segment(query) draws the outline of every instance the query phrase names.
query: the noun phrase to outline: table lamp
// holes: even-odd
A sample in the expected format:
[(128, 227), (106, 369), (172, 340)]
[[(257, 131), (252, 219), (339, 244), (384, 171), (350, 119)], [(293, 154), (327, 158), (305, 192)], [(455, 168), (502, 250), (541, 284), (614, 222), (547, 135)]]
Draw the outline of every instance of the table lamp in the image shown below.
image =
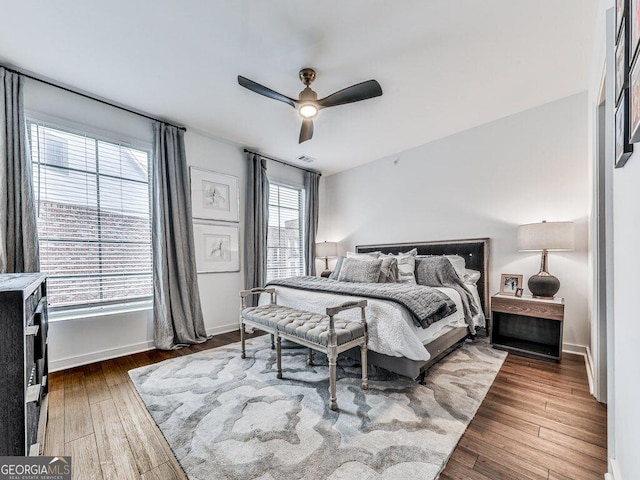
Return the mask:
[(328, 242), (323, 242), (315, 244), (316, 258), (320, 258), (325, 260), (325, 270), (321, 274), (322, 277), (328, 277), (331, 273), (328, 267), (328, 259), (337, 257), (337, 242)]
[(559, 289), (560, 281), (548, 272), (548, 251), (568, 251), (574, 249), (574, 222), (548, 222), (544, 221), (540, 223), (528, 224), (519, 226), (517, 232), (518, 251), (542, 251), (541, 264), (539, 273), (529, 278), (528, 287), (534, 297), (552, 299)]

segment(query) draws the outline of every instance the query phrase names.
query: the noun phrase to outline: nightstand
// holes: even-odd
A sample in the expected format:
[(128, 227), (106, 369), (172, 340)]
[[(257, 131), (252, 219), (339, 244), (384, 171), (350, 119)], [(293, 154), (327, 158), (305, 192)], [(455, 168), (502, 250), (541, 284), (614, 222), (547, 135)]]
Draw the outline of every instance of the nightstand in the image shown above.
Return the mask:
[(491, 298), (492, 320), (491, 342), (495, 348), (526, 356), (555, 361), (560, 361), (562, 353), (562, 347), (564, 312), (564, 298), (555, 298), (550, 300), (535, 298), (527, 295), (520, 297), (497, 294)]

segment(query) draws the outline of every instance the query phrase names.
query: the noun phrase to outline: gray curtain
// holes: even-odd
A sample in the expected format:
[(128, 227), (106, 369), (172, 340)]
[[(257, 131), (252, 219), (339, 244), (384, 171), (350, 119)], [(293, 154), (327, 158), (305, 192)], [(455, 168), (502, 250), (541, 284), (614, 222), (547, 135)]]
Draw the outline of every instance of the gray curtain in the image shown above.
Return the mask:
[(194, 235), (192, 226), (190, 190), (188, 168), (186, 160), (183, 130), (156, 121), (154, 128), (153, 208), (152, 232), (153, 244), (154, 322), (154, 343), (157, 348), (168, 350), (187, 344), (201, 343), (207, 340), (199, 296), (194, 249)]
[(267, 254), (267, 243), (269, 184), (267, 176), (266, 159), (254, 153), (248, 153), (248, 176), (245, 212), (244, 273), (245, 281), (245, 288), (249, 289), (259, 286), (263, 286), (266, 282)]
[(305, 261), (305, 271), (306, 275), (316, 276), (315, 259), (315, 250), (316, 236), (318, 224), (319, 196), (319, 184), (320, 174), (305, 170), (304, 175), (305, 201), (305, 244), (305, 249), (304, 253)]
[(26, 124), (24, 116), (23, 93), (24, 77), (0, 67), (0, 273), (39, 272), (39, 250), (34, 195), (32, 177), (32, 167), (27, 140)]

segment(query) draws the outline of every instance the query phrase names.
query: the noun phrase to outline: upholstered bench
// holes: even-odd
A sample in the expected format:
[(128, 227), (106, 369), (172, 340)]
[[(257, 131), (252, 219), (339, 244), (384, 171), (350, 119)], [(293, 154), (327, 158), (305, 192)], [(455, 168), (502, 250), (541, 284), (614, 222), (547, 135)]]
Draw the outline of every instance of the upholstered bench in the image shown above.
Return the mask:
[[(277, 377), (282, 379), (281, 354), (281, 342), (282, 338), (309, 348), (309, 365), (313, 364), (313, 350), (325, 353), (329, 359), (330, 381), (330, 408), (337, 411), (336, 386), (336, 363), (338, 354), (356, 346), (360, 346), (362, 367), (362, 389), (368, 389), (367, 366), (367, 342), (368, 338), (365, 311), (367, 301), (348, 302), (339, 306), (326, 309), (326, 315), (304, 311), (289, 307), (277, 305), (275, 301), (275, 287), (241, 290), (241, 356), (246, 359), (245, 344), (245, 324), (270, 333), (276, 340)], [(253, 294), (270, 293), (270, 304), (246, 308), (246, 298)], [(339, 313), (350, 308), (361, 308), (361, 322), (352, 322), (333, 318)]]

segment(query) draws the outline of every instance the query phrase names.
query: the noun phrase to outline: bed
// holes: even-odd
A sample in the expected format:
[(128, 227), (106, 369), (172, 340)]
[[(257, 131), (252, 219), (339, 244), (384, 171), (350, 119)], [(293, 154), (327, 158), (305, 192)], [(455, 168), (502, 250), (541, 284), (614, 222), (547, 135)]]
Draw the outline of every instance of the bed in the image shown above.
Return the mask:
[[(405, 305), (382, 298), (368, 298), (367, 321), (369, 328), (369, 363), (404, 376), (423, 379), (428, 368), (448, 353), (469, 336), (473, 336), (484, 328), (489, 309), (488, 269), (489, 265), (489, 238), (447, 241), (356, 246), (356, 253), (380, 252), (385, 253), (397, 253), (416, 249), (418, 256), (440, 255), (458, 255), (465, 259), (466, 268), (480, 272), (480, 277), (473, 286), (467, 285), (481, 313), (470, 320), (465, 311), (460, 293), (451, 288), (438, 287), (456, 306), (455, 312), (423, 328), (416, 324), (414, 312)], [(278, 304), (314, 312), (323, 313), (326, 308), (344, 302), (359, 299), (363, 296), (317, 290), (333, 290), (334, 287), (316, 283), (331, 283), (327, 280), (308, 278), (311, 286), (309, 290), (299, 286), (293, 288), (285, 281), (280, 285), (276, 284)], [(359, 352), (353, 352), (353, 356), (359, 358)]]

